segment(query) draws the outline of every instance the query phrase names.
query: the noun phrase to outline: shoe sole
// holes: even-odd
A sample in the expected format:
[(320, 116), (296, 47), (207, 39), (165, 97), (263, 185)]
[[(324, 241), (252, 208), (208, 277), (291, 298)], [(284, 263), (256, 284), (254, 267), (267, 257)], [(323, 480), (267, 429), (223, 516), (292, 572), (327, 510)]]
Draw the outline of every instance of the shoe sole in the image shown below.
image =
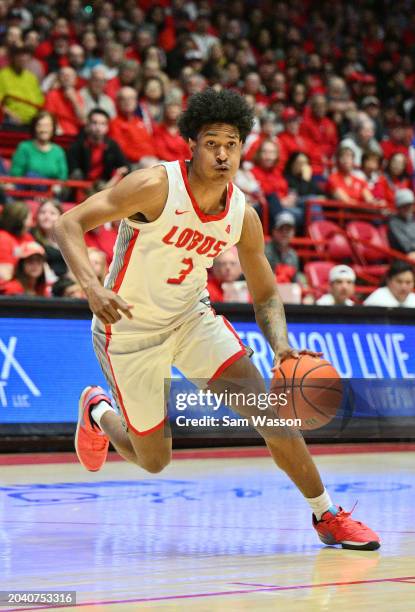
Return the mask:
[(88, 471), (99, 471), (97, 470), (92, 470), (87, 467), (82, 461), (80, 453), (78, 449), (78, 438), (80, 427), (81, 421), (83, 417), (83, 405), (84, 399), (86, 395), (90, 390), (93, 386), (87, 386), (83, 391), (80, 397), (78, 405), (78, 419), (74, 443), (77, 456), (79, 461), (84, 468)]
[(381, 545), (380, 542), (375, 541), (371, 541), (361, 545), (345, 544), (341, 542), (338, 542), (331, 538), (322, 536), (317, 532), (321, 541), (328, 546), (341, 545), (342, 549), (354, 550), (369, 551), (373, 551), (379, 549)]

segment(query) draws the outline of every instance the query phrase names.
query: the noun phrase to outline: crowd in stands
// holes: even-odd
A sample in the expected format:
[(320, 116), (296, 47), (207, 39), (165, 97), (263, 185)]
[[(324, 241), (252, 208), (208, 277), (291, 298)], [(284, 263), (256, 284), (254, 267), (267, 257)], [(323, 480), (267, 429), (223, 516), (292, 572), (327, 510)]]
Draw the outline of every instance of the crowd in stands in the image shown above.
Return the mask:
[[(0, 130), (22, 135), (12, 155), (0, 158), (0, 174), (20, 178), (89, 181), (89, 193), (113, 185), (133, 169), (149, 167), (161, 160), (189, 159), (190, 152), (177, 127), (177, 120), (189, 97), (207, 87), (228, 88), (240, 92), (255, 112), (255, 127), (244, 144), (242, 163), (235, 180), (260, 215), (266, 235), (266, 255), (288, 301), (351, 305), (355, 303), (414, 306), (415, 222), (414, 212), (415, 142), (415, 14), (406, 0), (348, 3), (337, 0), (250, 1), (232, 0), (225, 4), (212, 0), (107, 1), (53, 0), (38, 4), (25, 0), (0, 0)], [(0, 294), (26, 294), (82, 297), (82, 291), (70, 274), (53, 239), (52, 228), (65, 203), (75, 200), (73, 189), (56, 184), (53, 198), (42, 198), (42, 185), (33, 183), (38, 193), (31, 203), (2, 189), (0, 195), (3, 210), (0, 217)], [(334, 260), (321, 292), (313, 291), (294, 239), (308, 235), (310, 200), (315, 219), (325, 219), (324, 204), (328, 199), (356, 211), (377, 210), (373, 223), (400, 256), (377, 261), (388, 264), (383, 286), (368, 297), (359, 293), (359, 272), (352, 261)], [(213, 301), (250, 301), (235, 249), (215, 260), (209, 284)], [(91, 259), (102, 277), (111, 257), (118, 224), (109, 224), (87, 234)]]

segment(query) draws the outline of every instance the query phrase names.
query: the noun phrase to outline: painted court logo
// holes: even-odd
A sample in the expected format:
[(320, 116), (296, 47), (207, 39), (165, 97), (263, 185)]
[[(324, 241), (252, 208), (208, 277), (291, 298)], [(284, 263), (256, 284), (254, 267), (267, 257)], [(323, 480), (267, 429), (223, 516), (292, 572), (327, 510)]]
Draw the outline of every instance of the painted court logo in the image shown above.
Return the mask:
[[(30, 407), (30, 403), (31, 395), (37, 397), (41, 396), (41, 392), (20, 363), (16, 355), (17, 337), (13, 336), (6, 342), (0, 339), (0, 407), (6, 408), (10, 406), (18, 408)], [(21, 392), (9, 394), (8, 389), (9, 381), (12, 375), (17, 375), (22, 383)]]

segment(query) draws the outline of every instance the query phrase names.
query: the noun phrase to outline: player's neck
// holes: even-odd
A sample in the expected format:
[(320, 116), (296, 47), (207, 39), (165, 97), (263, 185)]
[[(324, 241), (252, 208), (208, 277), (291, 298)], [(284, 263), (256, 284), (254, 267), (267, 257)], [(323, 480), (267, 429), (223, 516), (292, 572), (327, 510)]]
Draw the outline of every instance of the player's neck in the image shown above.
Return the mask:
[(216, 212), (219, 209), (224, 207), (226, 202), (228, 182), (226, 181), (217, 182), (216, 184), (208, 181), (199, 175), (193, 166), (190, 163), (187, 168), (189, 185), (192, 192), (202, 211), (207, 214)]

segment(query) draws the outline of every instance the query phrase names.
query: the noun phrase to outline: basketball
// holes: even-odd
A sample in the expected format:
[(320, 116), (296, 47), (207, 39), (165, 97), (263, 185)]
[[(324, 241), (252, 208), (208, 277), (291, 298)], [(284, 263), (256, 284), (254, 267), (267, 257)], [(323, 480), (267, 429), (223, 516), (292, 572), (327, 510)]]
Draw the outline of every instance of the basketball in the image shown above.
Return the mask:
[(278, 417), (282, 419), (301, 419), (301, 430), (312, 430), (320, 428), (329, 423), (335, 416), (342, 401), (342, 385), (339, 373), (329, 362), (323, 359), (302, 354), (298, 359), (290, 358), (283, 361), (279, 368), (275, 371), (271, 386), (270, 392), (280, 394), (285, 393), (287, 397), (287, 404), (274, 407)]

